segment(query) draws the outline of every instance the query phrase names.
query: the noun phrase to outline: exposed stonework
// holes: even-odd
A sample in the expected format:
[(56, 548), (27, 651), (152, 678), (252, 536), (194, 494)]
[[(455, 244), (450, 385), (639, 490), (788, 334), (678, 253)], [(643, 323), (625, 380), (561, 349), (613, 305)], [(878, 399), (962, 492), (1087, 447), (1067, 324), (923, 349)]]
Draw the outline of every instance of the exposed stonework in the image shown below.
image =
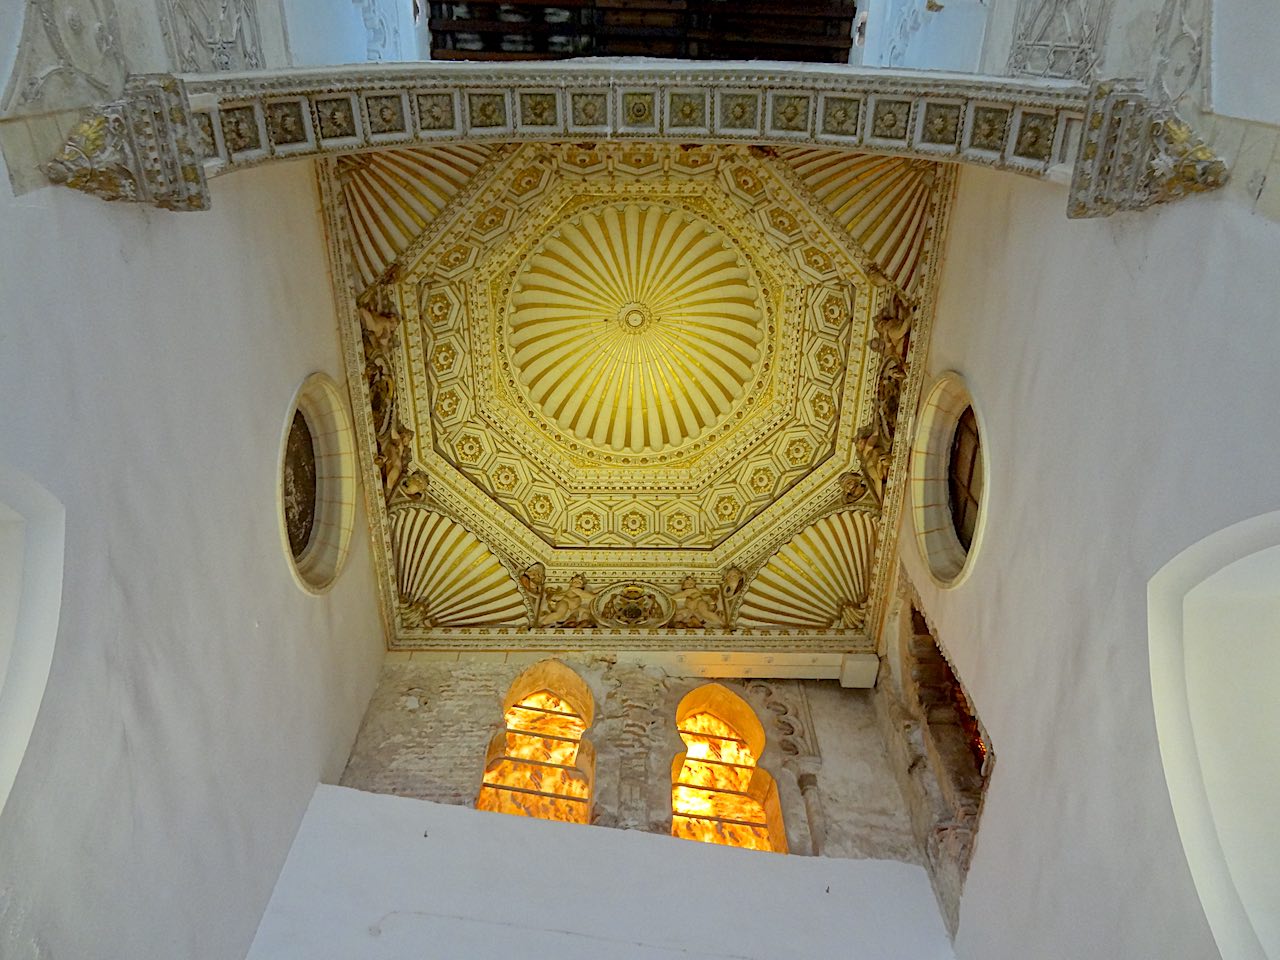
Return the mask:
[[(922, 862), (922, 853), (886, 757), (869, 692), (842, 689), (832, 681), (721, 681), (749, 704), (764, 725), (767, 743), (759, 764), (775, 778), (790, 851), (795, 853)], [(503, 697), (526, 665), (514, 663), (409, 661), (387, 663), (341, 781), (346, 787), (472, 806), (481, 785), (488, 741), (502, 727)], [(705, 681), (667, 676), (660, 668), (602, 658), (564, 660), (584, 681), (594, 697), (594, 721), (584, 736), (596, 749), (593, 824), (666, 834), (671, 830), (671, 776), (673, 759), (685, 749), (674, 722), (677, 703)]]
[(887, 750), (889, 764), (904, 796), (916, 842), (925, 854), (925, 860), (945, 922), (953, 935), (958, 927), (960, 898), (976, 841), (986, 781), (995, 758), (986, 754), (980, 774), (953, 701), (959, 685), (923, 616), (913, 617), (914, 590), (900, 573), (898, 603), (882, 634), (883, 647), (889, 654), (872, 697), (877, 724)]

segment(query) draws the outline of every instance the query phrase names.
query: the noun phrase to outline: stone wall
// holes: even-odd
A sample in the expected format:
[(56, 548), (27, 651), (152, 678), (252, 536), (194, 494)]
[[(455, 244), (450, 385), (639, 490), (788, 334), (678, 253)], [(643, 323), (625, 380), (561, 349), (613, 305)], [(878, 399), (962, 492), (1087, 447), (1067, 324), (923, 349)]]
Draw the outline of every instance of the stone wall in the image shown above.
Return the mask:
[[(853, 858), (881, 858), (920, 864), (922, 859), (903, 798), (887, 759), (869, 691), (841, 689), (834, 681), (720, 680), (753, 708), (766, 730), (766, 746), (759, 763), (776, 779), (790, 852)], [(503, 697), (526, 663), (387, 661), (341, 783), (359, 789), (460, 805), (473, 805), (481, 783), (486, 745), (502, 727)], [(678, 703), (703, 680), (671, 677), (658, 668), (602, 658), (564, 660), (583, 678), (594, 696), (595, 718), (586, 735), (596, 750), (593, 824), (669, 834), (671, 761), (684, 748), (673, 721)]]

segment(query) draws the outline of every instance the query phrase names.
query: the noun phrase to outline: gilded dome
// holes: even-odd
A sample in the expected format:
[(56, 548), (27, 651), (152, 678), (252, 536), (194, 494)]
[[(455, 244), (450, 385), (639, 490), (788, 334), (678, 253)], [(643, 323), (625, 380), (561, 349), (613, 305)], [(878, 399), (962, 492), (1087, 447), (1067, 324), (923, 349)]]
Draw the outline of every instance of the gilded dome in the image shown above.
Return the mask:
[(688, 211), (661, 202), (622, 202), (579, 213), (557, 225), (521, 264), (513, 289), (506, 330), (512, 368), (530, 404), (559, 430), (596, 449), (619, 454), (644, 454), (677, 449), (716, 428), (735, 412), (759, 366), (765, 323), (757, 281), (740, 251), (718, 228)]

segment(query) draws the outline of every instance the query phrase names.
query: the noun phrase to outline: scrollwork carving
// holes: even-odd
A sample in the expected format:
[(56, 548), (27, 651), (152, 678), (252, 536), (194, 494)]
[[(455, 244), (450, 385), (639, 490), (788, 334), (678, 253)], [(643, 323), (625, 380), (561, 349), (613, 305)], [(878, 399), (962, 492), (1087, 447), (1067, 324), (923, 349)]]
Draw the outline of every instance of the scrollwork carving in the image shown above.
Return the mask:
[(49, 180), (109, 201), (119, 200), (134, 201), (139, 200), (139, 186), (135, 173), (136, 166), (128, 136), (128, 125), (122, 107), (113, 107), (82, 120), (73, 130), (61, 151), (43, 166), (44, 171)]
[(113, 0), (28, 0), (18, 58), (3, 104), (4, 114), (20, 114), (45, 110), (83, 107), (112, 98), (123, 89), (128, 68), (121, 41), (118, 14)]
[(202, 72), (259, 69), (264, 66), (255, 0), (160, 0), (161, 26), (167, 46), (177, 70), (185, 72)]
[(1068, 215), (1074, 218), (1105, 216), (1117, 211), (1139, 209), (1223, 186), (1228, 176), (1226, 164), (1167, 103), (1153, 104), (1138, 81), (1096, 83), (1091, 90), (1079, 160), (1073, 174)]

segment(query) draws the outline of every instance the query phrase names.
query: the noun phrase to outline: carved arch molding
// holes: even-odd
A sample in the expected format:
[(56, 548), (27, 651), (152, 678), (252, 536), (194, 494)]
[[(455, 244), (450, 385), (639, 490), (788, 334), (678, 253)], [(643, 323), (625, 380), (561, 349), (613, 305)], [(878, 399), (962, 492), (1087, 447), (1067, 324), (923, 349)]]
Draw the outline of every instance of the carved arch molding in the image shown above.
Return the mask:
[(430, 62), (376, 69), (367, 66), (230, 75), (139, 75), (129, 78), (123, 96), (90, 112), (44, 169), (50, 179), (109, 200), (143, 202), (174, 210), (203, 210), (210, 205), (207, 179), (271, 161), (432, 144), (526, 141), (646, 140), (826, 147), (979, 165), (1040, 178), (1071, 176), (1067, 216), (1082, 218), (1141, 208), (1223, 185), (1227, 167), (1166, 102), (1137, 81), (1100, 81), (1089, 87), (1061, 80), (981, 77), (860, 69), (682, 63), (667, 65), (562, 61), (496, 70), (491, 66)]

